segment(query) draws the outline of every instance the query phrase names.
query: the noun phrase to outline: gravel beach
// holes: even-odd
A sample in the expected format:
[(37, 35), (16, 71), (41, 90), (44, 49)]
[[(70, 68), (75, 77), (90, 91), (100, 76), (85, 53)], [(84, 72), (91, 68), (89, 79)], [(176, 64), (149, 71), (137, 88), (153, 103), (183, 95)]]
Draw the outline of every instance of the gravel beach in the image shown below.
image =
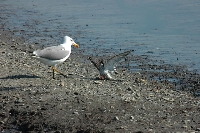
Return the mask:
[[(13, 36), (13, 31), (6, 31), (1, 28), (0, 41), (0, 63), (1, 67), (0, 72), (0, 131), (5, 133), (10, 132), (54, 132), (59, 133), (63, 132), (86, 133), (99, 132), (103, 133), (118, 132), (200, 132), (200, 114), (199, 83), (199, 75), (188, 71), (184, 67), (178, 66), (170, 66), (176, 70), (172, 73), (167, 71), (169, 66), (155, 66), (142, 64), (141, 67), (144, 71), (132, 73), (128, 68), (118, 68), (119, 74), (115, 74), (118, 80), (97, 80), (98, 72), (94, 66), (87, 60), (88, 56), (82, 54), (78, 51), (72, 52), (71, 56), (62, 64), (58, 66), (58, 70), (67, 75), (65, 76), (56, 73), (55, 79), (52, 79), (52, 72), (51, 68), (42, 64), (36, 60), (31, 58), (31, 52), (38, 48), (33, 44), (25, 45), (25, 39)], [(130, 55), (128, 60), (144, 61), (148, 59), (137, 56)], [(167, 69), (163, 72), (159, 72), (155, 71), (151, 72), (145, 71), (152, 67), (155, 69)], [(180, 79), (174, 82), (171, 82), (165, 78)], [(153, 78), (158, 76), (159, 79)]]

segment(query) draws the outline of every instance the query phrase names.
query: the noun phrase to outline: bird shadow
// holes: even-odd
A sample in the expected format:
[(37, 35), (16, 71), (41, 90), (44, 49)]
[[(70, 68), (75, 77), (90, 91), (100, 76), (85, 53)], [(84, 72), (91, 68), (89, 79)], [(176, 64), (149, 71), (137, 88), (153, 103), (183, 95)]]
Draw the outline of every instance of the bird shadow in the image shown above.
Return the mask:
[(65, 75), (66, 78), (76, 78), (88, 80), (101, 81), (116, 81), (121, 82), (124, 80), (116, 79), (101, 79), (98, 77), (84, 77), (77, 75), (69, 75), (67, 76)]
[(41, 77), (33, 75), (14, 75), (12, 76), (8, 76), (0, 78), (1, 79), (16, 79), (29, 78), (41, 78)]
[(26, 86), (9, 86), (5, 87), (7, 86), (0, 87), (0, 91), (8, 91), (17, 90), (25, 88), (34, 87), (38, 87), (39, 88), (43, 86), (41, 86), (28, 85)]

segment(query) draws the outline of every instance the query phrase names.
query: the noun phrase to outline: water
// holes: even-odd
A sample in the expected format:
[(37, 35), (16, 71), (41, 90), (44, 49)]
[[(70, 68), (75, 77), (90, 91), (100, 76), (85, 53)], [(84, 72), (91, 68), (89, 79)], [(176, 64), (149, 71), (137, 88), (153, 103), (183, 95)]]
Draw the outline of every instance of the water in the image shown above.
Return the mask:
[(79, 43), (82, 48), (78, 49), (88, 55), (92, 54), (97, 55), (101, 55), (103, 50), (105, 54), (116, 53), (126, 50), (133, 49), (135, 50), (134, 55), (147, 55), (151, 58), (157, 60), (162, 60), (167, 64), (176, 64), (186, 65), (189, 70), (195, 70), (200, 72), (200, 58), (199, 60), (200, 50), (200, 0), (194, 0), (190, 1), (186, 0), (168, 0), (164, 1), (156, 0), (123, 0), (105, 0), (97, 1), (87, 0), (83, 1), (79, 0), (47, 0), (36, 0), (28, 2), (25, 0), (3, 0), (0, 5), (0, 9), (2, 18), (10, 26), (7, 28), (14, 30), (16, 35), (21, 35), (28, 39), (27, 44), (34, 43), (40, 43), (37, 45), (55, 45), (59, 43), (63, 36), (68, 35), (72, 37), (75, 41)]

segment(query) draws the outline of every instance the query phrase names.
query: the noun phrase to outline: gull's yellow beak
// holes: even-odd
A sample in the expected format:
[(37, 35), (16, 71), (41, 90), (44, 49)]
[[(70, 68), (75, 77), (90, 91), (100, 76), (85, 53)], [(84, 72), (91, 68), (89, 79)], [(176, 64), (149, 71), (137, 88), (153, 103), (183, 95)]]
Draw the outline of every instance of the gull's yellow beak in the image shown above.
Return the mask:
[(81, 47), (77, 44), (75, 43), (74, 43), (73, 45), (77, 48)]

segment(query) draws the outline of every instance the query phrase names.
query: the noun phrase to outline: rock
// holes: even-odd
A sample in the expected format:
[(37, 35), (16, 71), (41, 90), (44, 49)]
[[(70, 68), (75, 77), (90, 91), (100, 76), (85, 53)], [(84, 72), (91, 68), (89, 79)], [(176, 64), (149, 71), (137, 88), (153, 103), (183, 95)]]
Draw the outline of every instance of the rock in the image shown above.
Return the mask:
[(116, 108), (114, 106), (110, 106), (111, 110), (112, 109)]
[(6, 45), (6, 43), (4, 42), (0, 42), (3, 44), (1, 45)]
[(90, 117), (92, 114), (93, 113), (85, 113), (85, 117)]
[(80, 114), (76, 111), (74, 112), (72, 113), (78, 115)]
[(119, 117), (117, 116), (115, 116), (114, 119), (115, 120), (117, 121), (118, 119), (119, 121)]
[(134, 116), (130, 116), (130, 119), (133, 120), (134, 118)]
[(195, 98), (196, 97), (200, 97), (200, 90), (196, 90), (194, 93)]
[(59, 86), (63, 86), (61, 87), (65, 86), (65, 85), (64, 81), (61, 81)]
[(102, 84), (102, 82), (100, 81), (94, 81), (95, 84)]
[(74, 92), (74, 95), (78, 95), (79, 93), (78, 92)]
[(132, 91), (132, 87), (129, 86), (127, 89), (128, 91)]
[(200, 127), (195, 129), (197, 130), (195, 131), (200, 131)]
[(170, 102), (174, 102), (174, 98), (164, 97), (163, 98), (163, 99)]

